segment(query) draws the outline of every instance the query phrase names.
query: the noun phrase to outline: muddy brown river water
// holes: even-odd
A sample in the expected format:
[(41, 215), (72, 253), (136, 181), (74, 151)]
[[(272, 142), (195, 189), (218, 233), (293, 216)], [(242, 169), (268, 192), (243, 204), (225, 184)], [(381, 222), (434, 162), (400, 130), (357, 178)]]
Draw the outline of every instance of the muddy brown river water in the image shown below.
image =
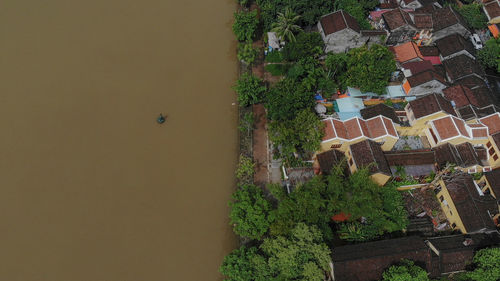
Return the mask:
[[(0, 280), (33, 281), (221, 280), (217, 270), (222, 258), (237, 244), (227, 220), (227, 204), (234, 185), (234, 167), (237, 156), (236, 107), (231, 105), (235, 100), (230, 86), (236, 78), (235, 45), (230, 27), (235, 0), (204, 1), (196, 0), (89, 0), (81, 1), (47, 0), (0, 0)], [(169, 115), (166, 123), (160, 126), (155, 120), (160, 112)]]

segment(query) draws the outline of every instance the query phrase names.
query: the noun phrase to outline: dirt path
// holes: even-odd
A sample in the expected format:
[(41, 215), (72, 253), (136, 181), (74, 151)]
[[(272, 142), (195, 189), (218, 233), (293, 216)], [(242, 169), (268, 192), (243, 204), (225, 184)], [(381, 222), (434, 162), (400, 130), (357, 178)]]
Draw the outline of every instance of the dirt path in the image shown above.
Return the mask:
[(255, 128), (253, 134), (253, 154), (254, 162), (256, 163), (254, 179), (255, 184), (262, 186), (269, 182), (268, 163), (268, 148), (267, 137), (266, 122), (267, 124), (265, 108), (262, 104), (257, 104), (253, 105), (253, 109), (255, 124)]

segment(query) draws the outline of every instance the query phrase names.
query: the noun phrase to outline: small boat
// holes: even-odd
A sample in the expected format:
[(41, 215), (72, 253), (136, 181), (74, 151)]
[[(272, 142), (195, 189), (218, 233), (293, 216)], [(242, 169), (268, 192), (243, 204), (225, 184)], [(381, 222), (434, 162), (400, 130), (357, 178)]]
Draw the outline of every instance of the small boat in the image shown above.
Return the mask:
[(159, 124), (163, 124), (166, 120), (166, 118), (160, 113), (159, 118), (158, 116), (157, 121)]

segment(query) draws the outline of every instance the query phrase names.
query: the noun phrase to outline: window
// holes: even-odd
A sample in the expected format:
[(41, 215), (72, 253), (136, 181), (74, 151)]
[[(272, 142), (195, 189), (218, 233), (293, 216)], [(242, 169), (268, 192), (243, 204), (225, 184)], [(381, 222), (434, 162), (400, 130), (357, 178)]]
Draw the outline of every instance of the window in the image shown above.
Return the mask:
[(471, 174), (476, 173), (477, 172), (476, 168), (470, 168), (472, 169), (468, 169), (468, 173)]
[(349, 160), (349, 165), (352, 166), (353, 166), (353, 162), (352, 158), (350, 159)]
[(452, 211), (450, 210), (449, 212), (451, 216), (453, 215)]
[(339, 148), (343, 145), (341, 144), (333, 144), (333, 146), (332, 144), (330, 148), (334, 149)]
[(483, 170), (483, 172), (490, 172), (491, 171), (491, 167), (484, 167)]
[(444, 201), (444, 197), (441, 195), (439, 198), (439, 199), (442, 203)]
[(498, 158), (497, 154), (494, 154), (493, 157), (493, 158), (495, 162)]
[(452, 223), (451, 227), (454, 228), (456, 228), (456, 224), (454, 223)]
[(429, 128), (430, 133), (433, 139), (435, 144), (439, 143), (438, 142), (437, 138), (432, 128)]
[(485, 145), (489, 148), (492, 146), (491, 142), (489, 142)]
[(488, 151), (489, 155), (492, 156), (495, 152), (494, 148), (492, 146)]

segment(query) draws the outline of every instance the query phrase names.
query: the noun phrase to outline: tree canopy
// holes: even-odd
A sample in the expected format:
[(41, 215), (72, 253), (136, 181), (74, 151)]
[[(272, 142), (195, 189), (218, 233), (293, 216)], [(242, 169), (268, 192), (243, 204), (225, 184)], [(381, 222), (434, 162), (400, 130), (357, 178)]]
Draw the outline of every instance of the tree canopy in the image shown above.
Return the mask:
[(368, 13), (375, 8), (375, 6), (380, 3), (376, 0), (335, 0), (334, 5), (336, 10), (343, 10), (348, 13), (353, 17), (354, 17), (360, 26), (361, 29), (371, 29), (371, 26), (367, 19)]
[(262, 191), (259, 187), (250, 184), (241, 186), (233, 195), (233, 200), (235, 201), (228, 203), (231, 208), (229, 217), (235, 233), (239, 235), (253, 239), (261, 239), (264, 234), (268, 231), (270, 223), (269, 213), (271, 209), (270, 203), (266, 200)]
[(383, 272), (383, 281), (426, 281), (430, 280), (428, 276), (426, 271), (422, 268), (414, 264), (414, 262), (409, 260), (402, 260), (399, 265), (394, 265), (389, 268)]
[(500, 68), (500, 38), (498, 39), (492, 38), (487, 41), (482, 49), (478, 51), (477, 56), (478, 59), (484, 67), (494, 69), (496, 70)]
[(467, 273), (467, 277), (475, 281), (491, 281), (500, 280), (500, 269), (499, 265), (500, 257), (500, 248), (490, 248), (479, 250), (474, 256), (473, 260), (475, 267), (474, 271)]
[(234, 13), (234, 18), (235, 20), (232, 26), (232, 29), (238, 41), (251, 41), (255, 35), (259, 22), (257, 15), (257, 10), (248, 12), (244, 11)]
[(295, 40), (295, 34), (301, 30), (300, 26), (296, 25), (297, 21), (300, 19), (300, 15), (296, 15), (290, 8), (286, 8), (284, 13), (278, 12), (277, 21), (271, 26), (273, 27), (272, 31), (277, 33), (278, 37), (293, 43)]
[(345, 58), (345, 71), (341, 72), (340, 80), (342, 85), (360, 88), (361, 91), (366, 92), (372, 92), (380, 94), (385, 94), (385, 88), (388, 84), (391, 73), (396, 70), (396, 66), (393, 53), (389, 51), (387, 47), (375, 44), (369, 48), (365, 46), (359, 48), (351, 49)]
[(460, 7), (456, 7), (457, 10), (460, 14), (465, 20), (469, 26), (475, 29), (481, 29), (486, 28), (488, 20), (482, 10), (482, 5), (477, 3), (470, 3), (472, 4), (463, 5)]
[(270, 280), (270, 272), (266, 258), (258, 253), (258, 248), (254, 247), (247, 247), (243, 246), (238, 249), (233, 250), (229, 255), (225, 256), (222, 264), (218, 270), (226, 277), (225, 280), (236, 281), (265, 281)]
[(303, 58), (310, 57), (316, 57), (323, 53), (324, 43), (321, 36), (318, 32), (301, 32), (296, 36), (296, 40), (292, 42), (287, 43), (284, 47), (282, 51), (284, 59), (288, 61), (297, 61)]
[(266, 90), (266, 88), (262, 80), (257, 77), (253, 75), (248, 73), (243, 73), (239, 78), (236, 83), (233, 87), (237, 94), (237, 99), (239, 104), (244, 107), (260, 102), (264, 98), (264, 94)]
[(314, 105), (314, 94), (312, 91), (308, 91), (299, 83), (301, 82), (291, 79), (284, 79), (278, 83), (272, 88), (268, 90), (266, 97), (266, 106), (268, 113), (268, 118), (271, 120), (288, 120), (292, 119), (301, 111), (308, 108), (312, 108)]

